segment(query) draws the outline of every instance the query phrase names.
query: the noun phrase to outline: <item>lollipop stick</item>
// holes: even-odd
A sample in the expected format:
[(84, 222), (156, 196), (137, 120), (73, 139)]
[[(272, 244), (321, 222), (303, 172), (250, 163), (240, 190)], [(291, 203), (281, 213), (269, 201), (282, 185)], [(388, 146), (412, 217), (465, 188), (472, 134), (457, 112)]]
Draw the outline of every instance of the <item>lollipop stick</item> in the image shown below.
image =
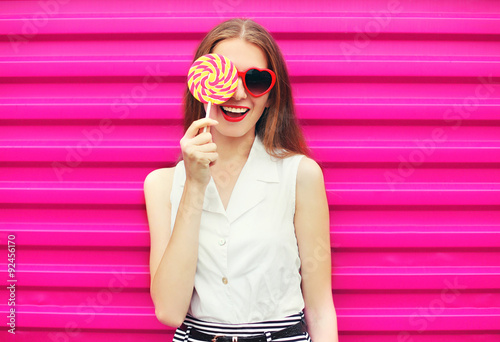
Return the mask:
[[(210, 111), (211, 107), (211, 102), (208, 102), (208, 104), (205, 118), (209, 118)], [(207, 130), (207, 126), (205, 126), (203, 132), (206, 132)]]

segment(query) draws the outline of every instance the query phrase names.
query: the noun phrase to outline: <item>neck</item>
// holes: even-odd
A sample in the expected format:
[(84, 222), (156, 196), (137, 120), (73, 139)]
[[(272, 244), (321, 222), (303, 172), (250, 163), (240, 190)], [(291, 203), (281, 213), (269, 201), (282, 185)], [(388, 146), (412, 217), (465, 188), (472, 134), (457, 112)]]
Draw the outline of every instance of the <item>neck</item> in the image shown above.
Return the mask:
[(240, 137), (231, 137), (220, 134), (215, 129), (211, 129), (211, 132), (214, 142), (217, 146), (218, 159), (216, 163), (223, 164), (230, 162), (238, 161), (247, 159), (251, 149), (253, 143), (256, 138), (254, 132), (250, 131), (246, 134)]

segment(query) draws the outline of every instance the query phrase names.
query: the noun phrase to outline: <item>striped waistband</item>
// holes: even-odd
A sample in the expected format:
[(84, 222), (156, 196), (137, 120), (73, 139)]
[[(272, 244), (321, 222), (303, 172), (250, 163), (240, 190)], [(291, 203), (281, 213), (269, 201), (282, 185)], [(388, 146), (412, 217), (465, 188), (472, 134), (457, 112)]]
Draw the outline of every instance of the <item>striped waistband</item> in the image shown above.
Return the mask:
[(286, 317), (282, 319), (259, 322), (239, 324), (219, 323), (207, 322), (193, 317), (188, 314), (184, 320), (184, 324), (208, 334), (219, 334), (236, 336), (241, 337), (246, 337), (261, 334), (265, 332), (273, 332), (281, 330), (291, 325), (293, 325), (301, 321), (304, 317), (303, 311)]

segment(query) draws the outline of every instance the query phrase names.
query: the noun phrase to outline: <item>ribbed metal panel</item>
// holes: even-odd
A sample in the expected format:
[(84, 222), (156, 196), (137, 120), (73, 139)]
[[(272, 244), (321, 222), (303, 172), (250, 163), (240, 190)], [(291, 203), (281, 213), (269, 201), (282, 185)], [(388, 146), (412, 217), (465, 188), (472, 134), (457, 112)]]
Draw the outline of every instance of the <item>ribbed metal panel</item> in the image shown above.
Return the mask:
[(413, 342), (500, 341), (500, 2), (490, 0), (463, 1), (387, 0), (355, 1), (266, 1), (220, 0), (206, 1), (43, 1), (0, 1), (0, 230), (3, 284), (8, 285), (7, 235), (16, 234), (16, 336), (7, 333), (8, 291), (1, 287), (1, 340), (30, 341), (169, 341), (174, 331), (158, 322), (149, 293), (149, 234), (143, 196), (143, 179), (153, 169), (172, 166), (180, 151), (178, 142), (181, 137), (181, 101), (187, 72), (196, 46), (210, 28), (228, 17), (248, 16), (265, 26), (276, 38), (286, 58), (300, 121), (315, 157), (323, 167), (331, 211), (332, 283), (341, 342)]

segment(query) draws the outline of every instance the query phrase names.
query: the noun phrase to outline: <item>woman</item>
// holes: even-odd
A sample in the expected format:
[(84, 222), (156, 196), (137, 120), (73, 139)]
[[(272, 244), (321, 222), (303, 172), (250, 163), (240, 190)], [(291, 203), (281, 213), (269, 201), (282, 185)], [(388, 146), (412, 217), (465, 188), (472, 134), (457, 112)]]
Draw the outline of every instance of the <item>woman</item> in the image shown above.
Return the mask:
[(251, 20), (232, 19), (215, 26), (201, 42), (193, 60), (209, 53), (219, 53), (234, 63), (240, 76), (236, 93), (225, 104), (212, 106), (210, 118), (204, 118), (206, 106), (199, 102), (186, 90), (184, 110), (184, 135), (180, 141), (183, 159), (175, 167), (153, 170), (143, 182), (151, 237), (151, 293), (157, 318), (163, 323), (177, 328), (173, 341), (302, 341), (329, 342), (338, 340), (336, 315), (331, 292), (331, 267), (329, 229), (329, 213), (322, 171), (318, 164), (311, 158), (296, 119), (287, 70), (281, 53), (275, 41), (264, 28)]

